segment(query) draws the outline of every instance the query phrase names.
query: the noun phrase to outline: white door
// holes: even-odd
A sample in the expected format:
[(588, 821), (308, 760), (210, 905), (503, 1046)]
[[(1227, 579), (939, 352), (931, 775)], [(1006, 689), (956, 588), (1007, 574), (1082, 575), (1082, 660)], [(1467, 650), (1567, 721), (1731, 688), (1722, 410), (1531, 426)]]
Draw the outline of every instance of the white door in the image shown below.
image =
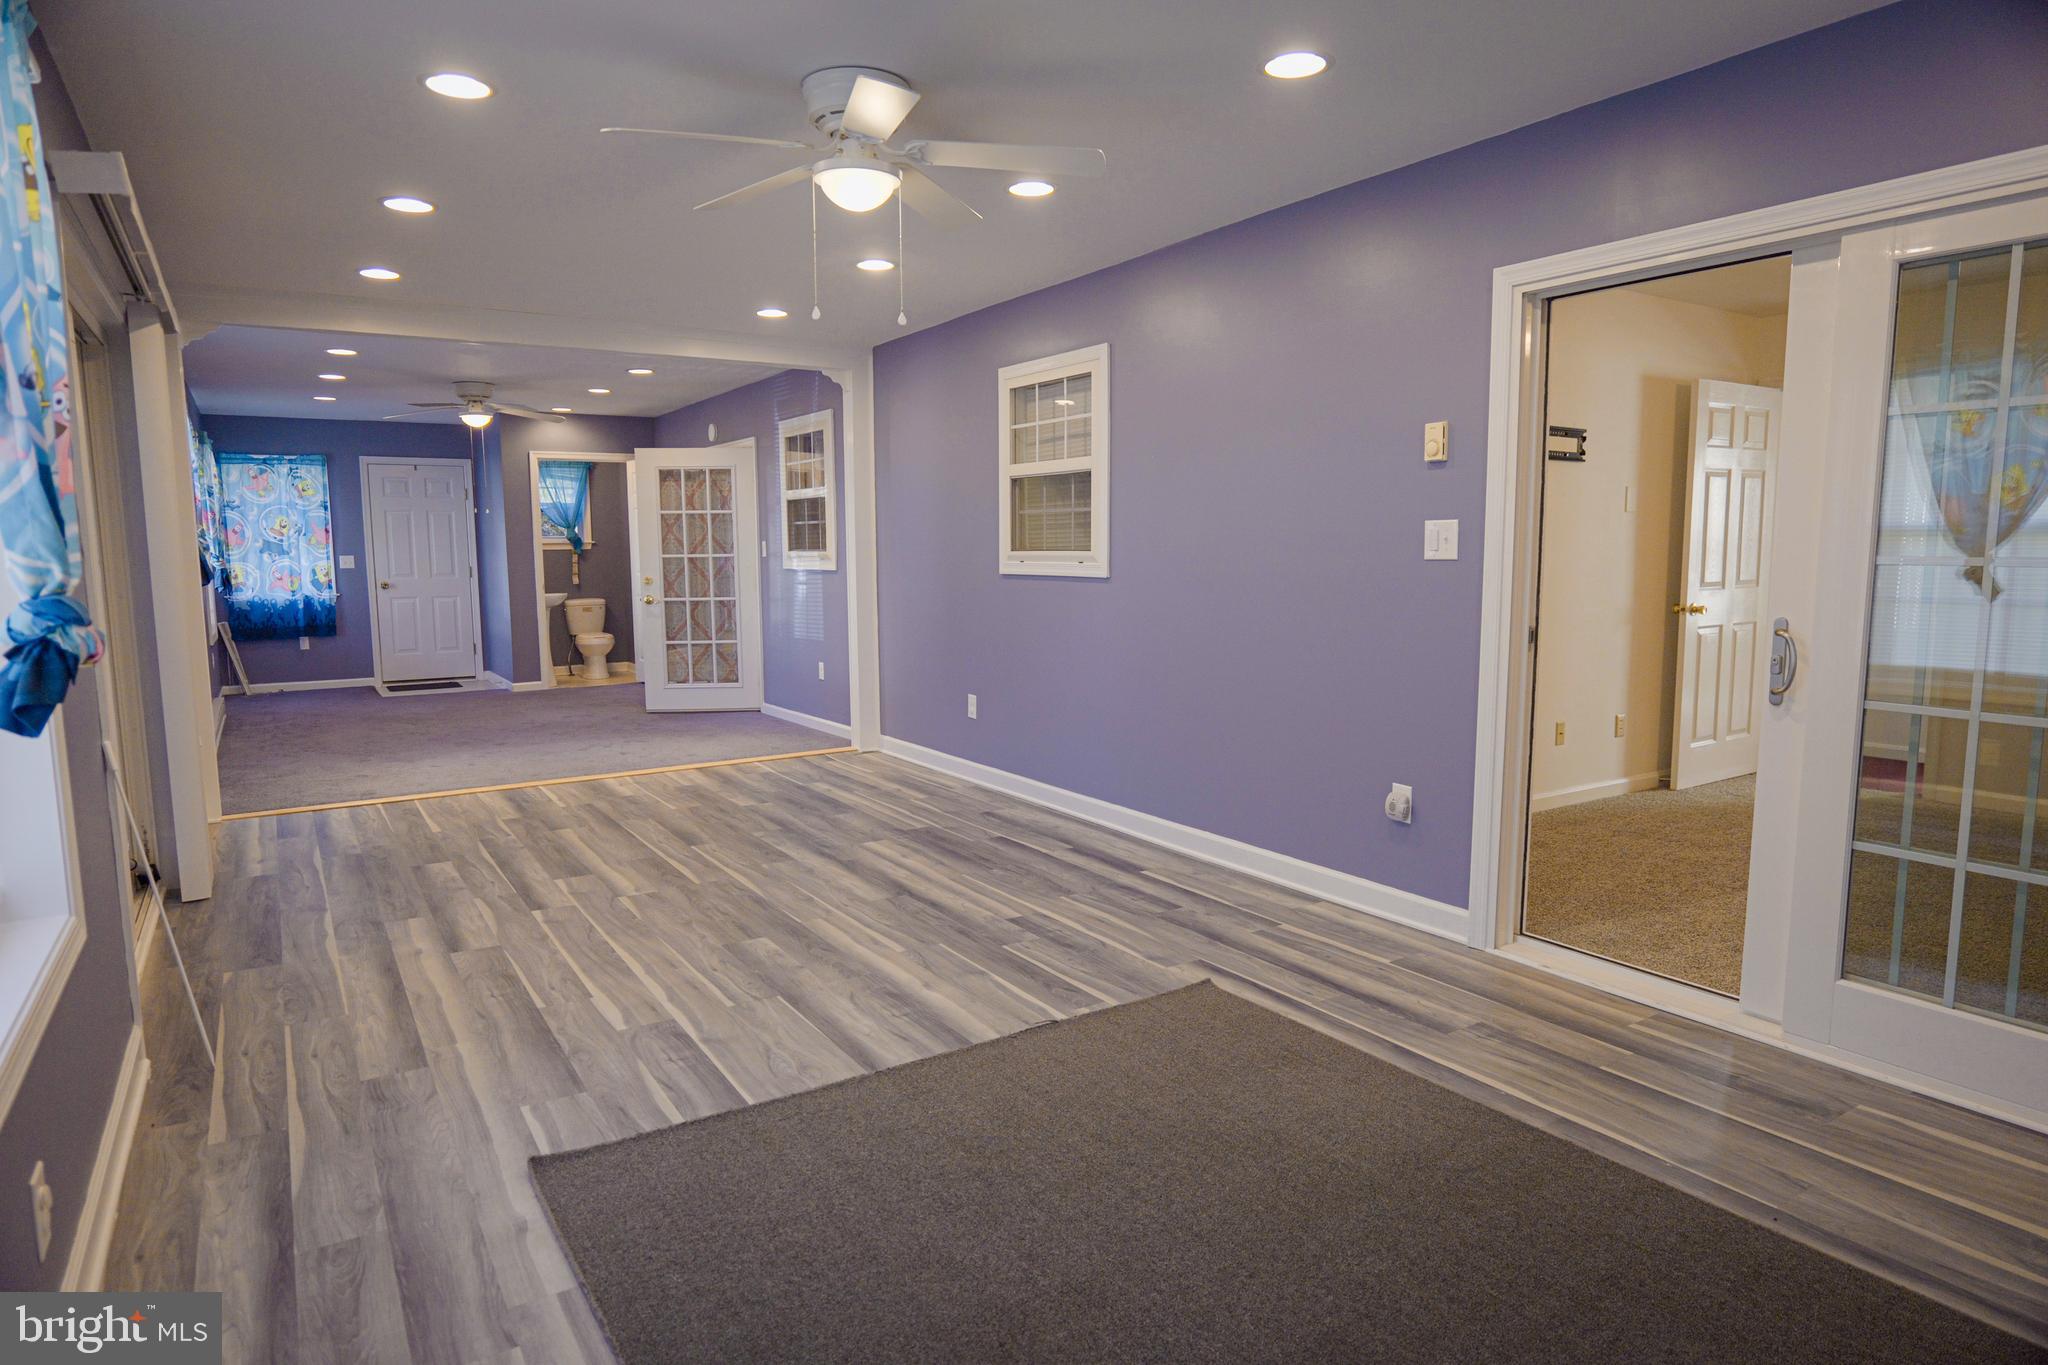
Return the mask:
[(1756, 772), (1758, 756), (1758, 717), (1765, 690), (1764, 667), (1771, 633), (1762, 621), (1782, 395), (1777, 389), (1703, 379), (1694, 385), (1683, 565), (1684, 596), (1671, 608), (1680, 618), (1670, 787), (1679, 789)]
[(472, 678), (480, 671), (470, 464), (464, 460), (372, 461), (364, 461), (367, 537), (377, 630), (378, 677), (385, 682)]
[(641, 645), (646, 708), (651, 711), (736, 710), (760, 708), (763, 698), (758, 514), (754, 455), (750, 441), (743, 446), (708, 449), (636, 449), (634, 467), (642, 555), (640, 615), (635, 634)]
[(1814, 617), (1781, 724), (1800, 746), (1797, 802), (1768, 827), (1760, 816), (1757, 841), (1791, 870), (1784, 1022), (1787, 1032), (1964, 1088), (1989, 1101), (2048, 1115), (2048, 825), (2043, 822), (2044, 739), (2048, 739), (2048, 197), (1847, 235), (1839, 252), (1824, 477), (1780, 488), (1784, 524), (1818, 539)]

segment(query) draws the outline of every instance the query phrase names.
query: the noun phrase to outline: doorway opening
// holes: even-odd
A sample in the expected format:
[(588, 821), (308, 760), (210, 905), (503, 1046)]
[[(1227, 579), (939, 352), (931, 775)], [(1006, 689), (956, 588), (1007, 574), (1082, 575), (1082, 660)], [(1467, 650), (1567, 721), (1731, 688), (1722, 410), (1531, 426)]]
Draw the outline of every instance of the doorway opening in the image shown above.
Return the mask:
[(1539, 477), (1540, 516), (1522, 933), (1732, 997), (1740, 994), (1760, 724), (1774, 631), (1766, 610), (1790, 289), (1790, 256), (1777, 256), (1560, 297), (1549, 304), (1544, 425), (1549, 435)]

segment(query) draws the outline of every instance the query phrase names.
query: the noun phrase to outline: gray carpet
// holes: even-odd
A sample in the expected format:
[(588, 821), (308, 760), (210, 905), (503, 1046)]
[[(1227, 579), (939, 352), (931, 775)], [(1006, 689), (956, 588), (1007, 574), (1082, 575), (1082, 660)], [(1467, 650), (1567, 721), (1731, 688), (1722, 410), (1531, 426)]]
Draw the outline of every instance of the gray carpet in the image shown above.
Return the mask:
[(2019, 1340), (1205, 984), (832, 1086), (588, 1150), (533, 1159), (534, 1181), (623, 1365), (709, 1360), (1362, 1360), (1811, 1361), (2039, 1359)]
[(223, 811), (236, 814), (309, 805), (835, 747), (845, 742), (831, 735), (752, 712), (649, 714), (637, 685), (523, 692), (477, 691), (387, 698), (366, 687), (229, 697), (219, 757)]

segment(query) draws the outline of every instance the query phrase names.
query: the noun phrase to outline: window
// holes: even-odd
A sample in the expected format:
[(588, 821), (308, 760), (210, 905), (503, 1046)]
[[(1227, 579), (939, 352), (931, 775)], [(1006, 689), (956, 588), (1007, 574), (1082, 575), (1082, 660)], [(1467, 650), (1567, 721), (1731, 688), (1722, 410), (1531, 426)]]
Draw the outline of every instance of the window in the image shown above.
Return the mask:
[(326, 457), (222, 454), (218, 458), (222, 495), (222, 536), (227, 562), (221, 593), (232, 632), (241, 640), (335, 635), (337, 628), (337, 603)]
[(822, 411), (778, 422), (784, 569), (836, 569), (835, 514), (836, 503), (833, 422), (831, 411)]
[(587, 462), (543, 460), (538, 463), (542, 542), (544, 548), (565, 549), (579, 552), (592, 544), (589, 499), (590, 466)]
[(1005, 574), (1108, 577), (1108, 493), (1109, 471), (1108, 347), (1101, 345), (999, 370), (1000, 572)]

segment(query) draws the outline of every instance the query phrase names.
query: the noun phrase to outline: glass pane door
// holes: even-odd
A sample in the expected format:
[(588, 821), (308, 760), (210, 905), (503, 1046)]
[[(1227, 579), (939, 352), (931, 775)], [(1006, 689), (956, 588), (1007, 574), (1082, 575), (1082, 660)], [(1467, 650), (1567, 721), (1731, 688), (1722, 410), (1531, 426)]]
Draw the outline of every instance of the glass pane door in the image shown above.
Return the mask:
[(1846, 921), (1842, 944), (1842, 977), (2024, 1025), (2048, 1029), (2048, 830), (2041, 821), (2044, 740), (2048, 740), (2048, 404), (2048, 242), (2032, 242), (1906, 264), (1899, 270)]

